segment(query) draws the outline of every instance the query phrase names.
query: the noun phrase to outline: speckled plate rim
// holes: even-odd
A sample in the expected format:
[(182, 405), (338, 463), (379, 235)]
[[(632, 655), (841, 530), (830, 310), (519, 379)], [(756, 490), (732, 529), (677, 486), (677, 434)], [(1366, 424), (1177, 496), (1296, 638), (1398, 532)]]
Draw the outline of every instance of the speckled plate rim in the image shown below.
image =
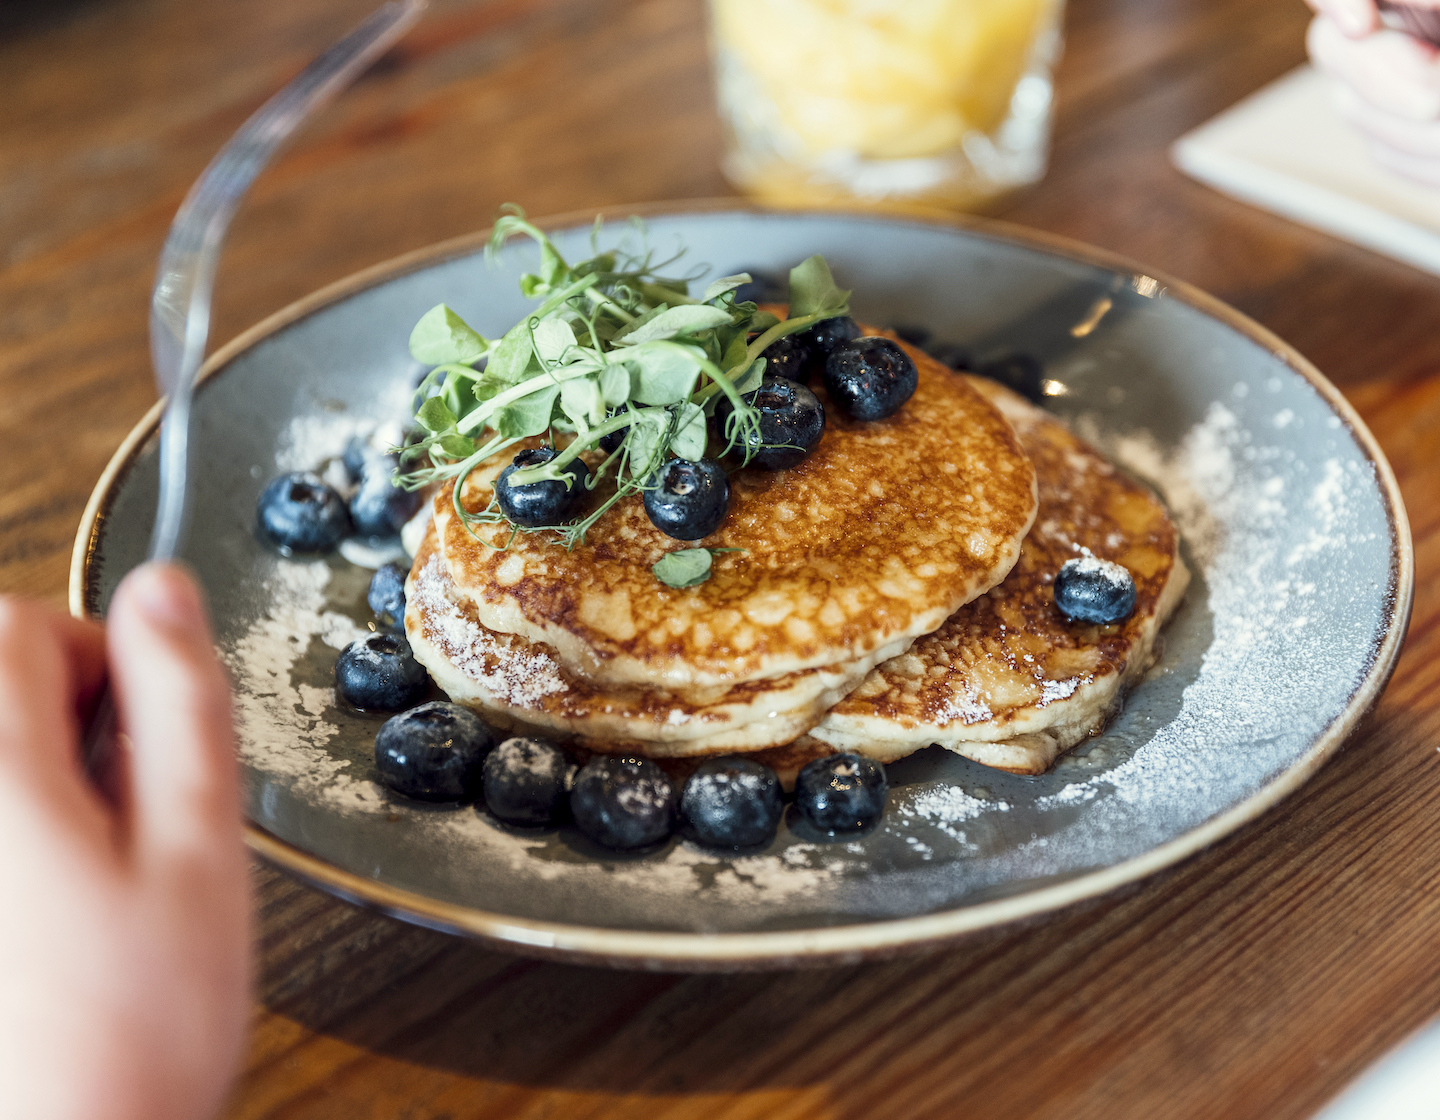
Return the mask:
[[(426, 927), (474, 937), (512, 951), (576, 963), (684, 971), (758, 969), (832, 965), (938, 947), (984, 930), (1020, 923), (1109, 894), (1196, 854), (1263, 814), (1306, 782), (1354, 730), (1379, 699), (1398, 661), (1414, 601), (1414, 558), (1410, 530), (1398, 484), (1380, 446), (1348, 401), (1307, 359), (1267, 329), (1203, 291), (1116, 254), (1065, 238), (989, 219), (947, 214), (890, 216), (867, 211), (799, 211), (769, 208), (731, 198), (604, 208), (598, 213), (606, 220), (741, 212), (774, 217), (801, 217), (811, 213), (961, 231), (1108, 270), (1153, 278), (1164, 292), (1258, 344), (1308, 382), (1350, 431), (1372, 464), (1385, 505), (1390, 534), (1391, 570), (1387, 624), (1375, 643), (1371, 664), (1339, 715), (1294, 762), (1259, 791), (1196, 828), (1135, 858), (1015, 896), (907, 918), (806, 930), (717, 934), (635, 931), (521, 919), (439, 901), (343, 870), (246, 821), (245, 840), (257, 857), (344, 899)], [(395, 278), (478, 251), (490, 237), (489, 229), (408, 253), (337, 281), (275, 313), (215, 352), (203, 366), (199, 377), (206, 380), (260, 340), (324, 308)], [(164, 409), (162, 400), (140, 421), (117, 450), (93, 490), (78, 530), (70, 570), (69, 607), (76, 618), (97, 616), (92, 584), (93, 560), (116, 487), (158, 427)], [(594, 222), (595, 211), (559, 215), (535, 223), (548, 231), (575, 228)]]

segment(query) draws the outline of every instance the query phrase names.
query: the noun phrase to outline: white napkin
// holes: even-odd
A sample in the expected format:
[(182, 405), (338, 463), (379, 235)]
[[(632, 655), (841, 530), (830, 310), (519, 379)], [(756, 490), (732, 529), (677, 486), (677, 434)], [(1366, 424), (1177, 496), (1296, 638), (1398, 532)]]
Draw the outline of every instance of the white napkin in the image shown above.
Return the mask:
[(1440, 1024), (1432, 1023), (1393, 1049), (1369, 1067), (1345, 1090), (1316, 1116), (1314, 1120), (1436, 1120), (1440, 1115)]
[(1407, 180), (1373, 163), (1364, 140), (1340, 115), (1334, 104), (1331, 80), (1306, 64), (1282, 77), (1178, 140), (1170, 152), (1179, 169), (1227, 194), (1440, 275), (1440, 190)]

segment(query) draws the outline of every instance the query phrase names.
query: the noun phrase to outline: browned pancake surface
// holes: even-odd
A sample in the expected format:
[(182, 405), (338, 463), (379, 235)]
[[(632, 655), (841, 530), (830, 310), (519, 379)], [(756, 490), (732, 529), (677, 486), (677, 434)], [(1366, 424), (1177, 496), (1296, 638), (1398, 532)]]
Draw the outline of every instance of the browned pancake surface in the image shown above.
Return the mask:
[(756, 750), (792, 741), (820, 720), (827, 709), (859, 682), (880, 657), (705, 690), (692, 689), (683, 694), (665, 688), (599, 684), (569, 673), (546, 644), (489, 630), (480, 623), (474, 609), (454, 585), (436, 549), (433, 527), (420, 547), (407, 587), (406, 632), (415, 656), (453, 700), (474, 708), (500, 727), (558, 735), (597, 751), (646, 754), (657, 758)]
[[(625, 499), (597, 523), (585, 543), (568, 553), (539, 535), (520, 535), (501, 550), (512, 534), (507, 526), (476, 526), (476, 541), (452, 513), (448, 488), (435, 500), (441, 548), (451, 574), (487, 628), (547, 643), (571, 672), (597, 680), (665, 687), (737, 683), (852, 660), (936, 628), (957, 607), (1004, 578), (1035, 513), (1034, 471), (1009, 425), (991, 405), (951, 371), (912, 349), (919, 371), (918, 391), (895, 416), (879, 422), (855, 422), (827, 404), (827, 430), (815, 452), (795, 469), (771, 473), (747, 468), (733, 473), (731, 511), (721, 528), (700, 545), (741, 550), (716, 557), (712, 578), (698, 587), (676, 591), (659, 583), (649, 569), (664, 553), (687, 546), (653, 529), (638, 499)], [(492, 481), (512, 455), (473, 473), (463, 497), (473, 511), (490, 503)]]
[[(1002, 583), (958, 610), (938, 630), (916, 641), (910, 650), (878, 666), (854, 692), (837, 704), (811, 735), (833, 747), (865, 750), (867, 744), (891, 758), (936, 741), (966, 754), (964, 741), (997, 742), (1064, 726), (1060, 750), (1099, 727), (1107, 715), (1124, 677), (1149, 666), (1155, 632), (1177, 603), (1189, 577), (1178, 557), (1176, 532), (1161, 503), (1049, 415), (993, 383), (974, 378), (974, 386), (996, 403), (1015, 427), (1038, 472), (1040, 507), (1016, 566)], [(1127, 567), (1136, 582), (1136, 611), (1123, 623), (1101, 626), (1071, 622), (1055, 607), (1052, 581), (1064, 562), (1088, 554)]]

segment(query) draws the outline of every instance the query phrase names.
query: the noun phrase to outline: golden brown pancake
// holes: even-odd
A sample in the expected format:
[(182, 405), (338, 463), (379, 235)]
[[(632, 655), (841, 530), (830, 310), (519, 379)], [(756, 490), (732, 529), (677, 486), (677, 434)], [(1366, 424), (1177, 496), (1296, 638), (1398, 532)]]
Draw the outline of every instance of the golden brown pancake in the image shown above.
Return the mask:
[(691, 688), (684, 696), (661, 688), (597, 684), (569, 672), (546, 644), (488, 630), (479, 622), (473, 605), (458, 591), (437, 552), (433, 527), (425, 537), (407, 585), (406, 631), (415, 656), (453, 700), (476, 709), (492, 724), (514, 731), (559, 736), (598, 752), (637, 753), (663, 758), (754, 750), (790, 742), (818, 722), (832, 705), (855, 687), (886, 654), (883, 650), (858, 661), (702, 691)]
[[(1041, 507), (1015, 567), (1000, 585), (958, 610), (944, 625), (880, 666), (797, 745), (797, 751), (852, 750), (888, 762), (934, 742), (989, 766), (1020, 773), (1043, 773), (1060, 753), (1101, 729), (1123, 697), (1123, 691), (1154, 663), (1157, 631), (1179, 603), (1190, 577), (1178, 553), (1178, 536), (1162, 505), (1148, 490), (1126, 477), (1053, 417), (991, 381), (967, 379), (1009, 419), (1036, 466)], [(1121, 624), (1099, 626), (1069, 622), (1054, 604), (1053, 579), (1065, 560), (1090, 555), (1124, 565), (1136, 580), (1137, 602), (1133, 615)]]
[[(699, 544), (742, 551), (717, 556), (709, 581), (681, 591), (661, 585), (649, 569), (665, 553), (685, 546), (652, 527), (637, 497), (623, 500), (594, 526), (584, 543), (568, 553), (541, 534), (512, 534), (508, 525), (475, 526), (475, 538), (453, 513), (448, 486), (434, 500), (440, 553), (455, 586), (485, 629), (543, 644), (572, 677), (606, 685), (661, 689), (692, 696), (817, 668), (853, 665), (936, 628), (962, 604), (998, 583), (1012, 566), (1035, 513), (1035, 473), (1008, 423), (981, 395), (945, 367), (912, 349), (919, 372), (918, 391), (895, 416), (876, 422), (853, 421), (827, 403), (827, 429), (818, 447), (801, 465), (786, 471), (741, 470), (733, 474), (731, 512), (719, 530)], [(472, 473), (462, 497), (467, 509), (482, 510), (492, 499), (491, 483), (514, 455), (508, 451)]]

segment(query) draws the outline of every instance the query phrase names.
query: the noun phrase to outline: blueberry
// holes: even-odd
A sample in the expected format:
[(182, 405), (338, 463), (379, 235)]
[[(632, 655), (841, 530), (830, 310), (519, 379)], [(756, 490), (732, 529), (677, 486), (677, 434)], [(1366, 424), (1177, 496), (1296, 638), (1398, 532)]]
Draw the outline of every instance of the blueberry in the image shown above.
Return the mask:
[(350, 512), (356, 531), (362, 535), (374, 537), (388, 537), (397, 535), (418, 509), (421, 501), (420, 491), (408, 491), (396, 485), (393, 480), (398, 461), (392, 456), (376, 456), (366, 461), (362, 470), (360, 487), (350, 501)]
[(1044, 369), (1040, 361), (1031, 355), (1019, 351), (990, 358), (976, 365), (973, 372), (980, 376), (996, 381), (1033, 402), (1040, 402), (1043, 398)]
[(752, 278), (750, 282), (737, 288), (734, 297), (736, 302), (784, 302), (788, 297), (788, 280), (781, 274), (770, 270), (758, 268), (741, 268), (733, 271), (730, 275), (735, 275), (742, 272), (748, 273)]
[(584, 834), (603, 846), (615, 849), (634, 849), (656, 844), (670, 834), (674, 820), (674, 789), (668, 777), (654, 762), (640, 757), (596, 756), (579, 770), (570, 795), (570, 807), (577, 825)]
[(1054, 595), (1056, 606), (1069, 620), (1104, 625), (1119, 623), (1130, 617), (1136, 607), (1137, 591), (1131, 572), (1119, 564), (1088, 556), (1067, 561), (1056, 575), (1054, 582)]
[(367, 602), (379, 622), (383, 625), (391, 627), (403, 626), (406, 603), (405, 584), (409, 569), (400, 563), (390, 562), (380, 567), (372, 577), (367, 594)]
[(585, 483), (589, 476), (588, 467), (580, 458), (574, 459), (564, 470), (573, 480), (569, 487), (561, 480), (547, 480), (520, 486), (512, 486), (507, 479), (518, 469), (543, 465), (558, 456), (554, 448), (542, 447), (519, 452), (501, 473), (495, 484), (495, 493), (502, 513), (514, 524), (528, 527), (558, 525), (579, 511), (587, 493)]
[(373, 633), (351, 643), (339, 656), (335, 671), (338, 691), (343, 699), (353, 707), (369, 711), (400, 711), (418, 702), (427, 690), (429, 679), (425, 670), (414, 658), (408, 641), (398, 634)]
[(765, 361), (765, 373), (770, 376), (781, 377), (804, 384), (809, 382), (815, 367), (815, 353), (811, 345), (796, 335), (788, 335), (769, 345), (763, 353)]
[(430, 801), (455, 801), (472, 799), (479, 793), (483, 762), (495, 743), (494, 732), (471, 711), (453, 703), (433, 701), (387, 720), (375, 738), (375, 762), (383, 781), (394, 790), (409, 797)]
[[(743, 398), (760, 412), (758, 436), (744, 432), (735, 452), (747, 466), (768, 470), (788, 469), (800, 463), (820, 441), (825, 425), (825, 410), (811, 390), (795, 382), (766, 375), (762, 380), (760, 387)], [(727, 400), (715, 410), (721, 432), (725, 434), (732, 411)], [(748, 450), (749, 459), (743, 459)]]
[(599, 448), (607, 454), (612, 454), (619, 449), (629, 431), (629, 425), (602, 435), (597, 442)]
[(860, 328), (853, 318), (846, 315), (823, 320), (812, 327), (799, 333), (797, 337), (810, 345), (814, 353), (817, 364), (816, 372), (820, 372), (829, 355), (840, 345), (860, 336)]
[(680, 813), (690, 835), (700, 844), (724, 848), (747, 848), (766, 843), (773, 838), (783, 812), (783, 799), (779, 782), (773, 770), (753, 760), (734, 756), (706, 760), (694, 771), (684, 786), (681, 798)]
[(841, 832), (859, 831), (870, 827), (878, 821), (884, 809), (888, 792), (888, 783), (883, 764), (853, 753), (840, 753), (812, 760), (801, 769), (796, 782), (795, 797), (797, 809), (811, 825), (822, 831)]
[(350, 516), (340, 495), (315, 474), (307, 472), (292, 472), (272, 480), (260, 495), (257, 508), (259, 525), (263, 533), (276, 544), (300, 552), (324, 552), (332, 550), (351, 530)]
[(342, 462), (351, 481), (357, 483), (361, 481), (367, 463), (377, 454), (367, 441), (359, 436), (352, 436), (345, 446), (342, 456)]
[(914, 363), (897, 344), (887, 338), (863, 337), (844, 342), (833, 350), (825, 363), (824, 384), (832, 400), (853, 418), (868, 421), (883, 419), (895, 413), (914, 393), (918, 383), (918, 373)]
[(728, 478), (719, 463), (710, 459), (693, 460), (669, 459), (648, 480), (653, 488), (645, 489), (643, 501), (647, 515), (654, 526), (671, 537), (684, 541), (697, 541), (718, 529), (726, 514), (730, 495)]
[[(629, 432), (629, 425), (600, 437), (598, 444), (599, 448), (609, 454), (614, 453), (620, 446)], [(607, 415), (607, 419), (617, 414), (612, 411)], [(638, 408), (647, 406), (634, 406)]]
[(485, 804), (493, 815), (504, 822), (520, 826), (539, 827), (553, 822), (565, 807), (577, 767), (558, 746), (541, 739), (516, 737), (504, 740), (489, 753), (483, 765), (483, 788)]

